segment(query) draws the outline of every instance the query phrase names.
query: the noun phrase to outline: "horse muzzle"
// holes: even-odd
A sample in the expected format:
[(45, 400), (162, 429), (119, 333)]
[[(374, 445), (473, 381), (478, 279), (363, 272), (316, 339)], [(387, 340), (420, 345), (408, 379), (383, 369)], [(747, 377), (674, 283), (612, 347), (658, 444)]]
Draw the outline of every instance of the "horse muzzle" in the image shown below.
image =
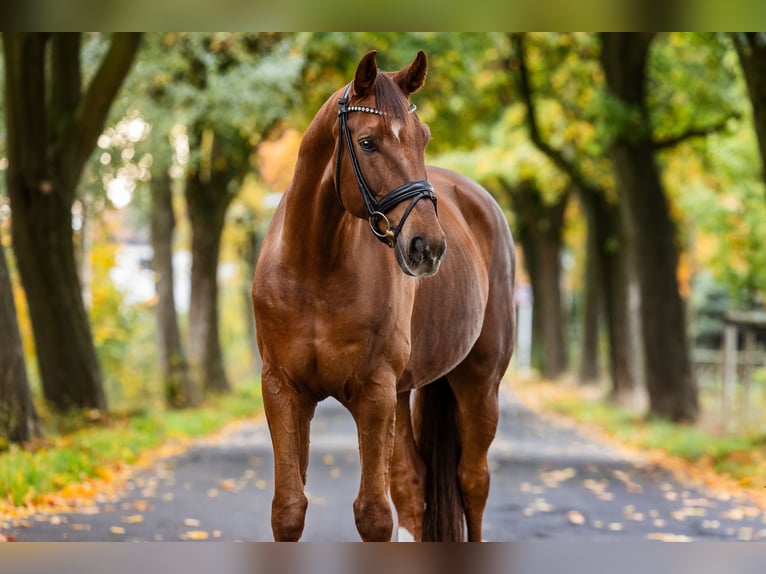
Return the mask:
[(423, 235), (416, 234), (403, 241), (397, 242), (394, 247), (398, 264), (405, 274), (416, 277), (427, 277), (435, 275), (438, 271), (446, 253), (446, 239), (442, 232), (438, 237), (430, 240)]

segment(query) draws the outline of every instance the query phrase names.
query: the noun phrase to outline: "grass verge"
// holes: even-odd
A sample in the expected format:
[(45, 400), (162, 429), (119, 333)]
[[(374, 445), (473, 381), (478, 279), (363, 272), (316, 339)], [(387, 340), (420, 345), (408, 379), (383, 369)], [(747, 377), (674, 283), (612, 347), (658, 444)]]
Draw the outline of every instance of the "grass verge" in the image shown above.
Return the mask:
[[(537, 410), (561, 416), (603, 434), (625, 446), (648, 452), (653, 460), (671, 467), (685, 466), (684, 472), (698, 478), (708, 470), (721, 478), (719, 486), (726, 482), (750, 489), (762, 496), (766, 485), (766, 435), (754, 433), (728, 434), (718, 433), (695, 426), (676, 424), (667, 421), (648, 419), (644, 414), (623, 408), (606, 400), (603, 393), (592, 388), (544, 381), (513, 382), (513, 388), (527, 405)], [(706, 482), (712, 482), (708, 475)]]
[(139, 415), (113, 418), (103, 425), (87, 427), (58, 436), (49, 433), (42, 442), (23, 448), (12, 446), (0, 455), (0, 516), (20, 507), (34, 508), (44, 504), (55, 505), (57, 500), (86, 495), (95, 491), (94, 484), (99, 481), (108, 483), (124, 466), (136, 464), (164, 445), (182, 444), (184, 440), (214, 433), (231, 421), (255, 416), (262, 412), (260, 386), (255, 383), (240, 386), (233, 394), (209, 399), (203, 406), (178, 411), (158, 410)]

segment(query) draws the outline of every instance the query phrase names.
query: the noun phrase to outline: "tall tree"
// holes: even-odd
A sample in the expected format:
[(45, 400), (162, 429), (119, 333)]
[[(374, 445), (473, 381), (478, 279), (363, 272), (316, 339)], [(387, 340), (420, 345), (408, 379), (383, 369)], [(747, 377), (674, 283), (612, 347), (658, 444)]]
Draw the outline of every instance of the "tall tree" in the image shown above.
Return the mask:
[(156, 288), (158, 300), (156, 310), (160, 345), (163, 385), (166, 403), (173, 408), (192, 406), (199, 402), (199, 394), (191, 379), (187, 361), (181, 339), (174, 294), (173, 250), (173, 237), (176, 221), (173, 205), (172, 180), (167, 166), (159, 160), (153, 171), (150, 187), (151, 194), (150, 225)]
[(290, 111), (298, 95), (295, 85), (301, 70), (302, 60), (291, 52), (293, 37), (281, 34), (216, 34), (212, 35), (191, 35), (179, 39), (176, 46), (184, 59), (185, 67), (180, 77), (188, 92), (207, 103), (209, 107), (194, 106), (187, 122), (192, 159), (186, 167), (185, 194), (192, 231), (192, 259), (189, 327), (190, 337), (190, 360), (196, 376), (207, 391), (219, 393), (230, 390), (219, 334), (219, 311), (217, 274), (222, 236), (228, 209), (241, 187), (245, 175), (253, 169), (250, 159), (259, 144), (278, 127)]
[(219, 393), (230, 391), (230, 384), (226, 374), (219, 332), (218, 280), (217, 275), (224, 224), (227, 211), (240, 187), (245, 174), (249, 168), (249, 146), (246, 140), (228, 141), (211, 129), (198, 125), (194, 127), (191, 143), (200, 153), (201, 157), (196, 167), (188, 170), (185, 184), (185, 193), (189, 217), (192, 228), (192, 258), (190, 312), (189, 321), (191, 358), (197, 374), (207, 391)]
[(699, 410), (697, 391), (690, 364), (685, 312), (677, 281), (678, 253), (675, 227), (655, 160), (655, 149), (646, 101), (647, 60), (653, 35), (648, 33), (606, 33), (601, 35), (602, 47), (601, 59), (608, 87), (621, 111), (622, 128), (618, 133), (612, 146), (612, 155), (621, 198), (621, 204), (635, 263), (640, 288), (642, 309), (642, 333), (650, 414), (665, 419), (690, 422), (696, 420)]
[(16, 314), (10, 277), (3, 247), (0, 243), (0, 437), (10, 442), (25, 442), (39, 435), (39, 425), (28, 382), (23, 350)]
[(537, 188), (534, 182), (528, 181), (514, 186), (501, 178), (498, 182), (503, 188), (516, 216), (515, 234), (522, 247), (525, 264), (529, 274), (533, 292), (533, 336), (532, 347), (533, 361), (546, 379), (556, 379), (567, 370), (567, 353), (565, 335), (565, 315), (561, 293), (562, 274), (561, 261), (563, 242), (563, 221), (570, 193), (562, 193), (551, 202), (547, 201)]
[[(537, 92), (532, 82), (533, 71), (529, 69), (525, 34), (513, 34), (511, 38), (514, 50), (505, 63), (509, 72), (518, 74), (519, 91), (526, 110), (526, 124), (531, 141), (569, 178), (580, 198), (588, 226), (588, 236), (586, 242), (586, 308), (584, 312), (586, 320), (599, 310), (598, 299), (603, 299), (609, 345), (609, 367), (612, 395), (617, 398), (628, 398), (634, 392), (633, 358), (631, 353), (628, 302), (628, 271), (625, 253), (625, 243), (619, 216), (619, 209), (609, 188), (598, 182), (600, 178), (586, 175), (603, 173), (609, 166), (600, 165), (600, 157), (590, 158), (589, 163), (583, 160), (584, 153), (577, 151), (576, 142), (567, 142), (567, 151), (554, 147), (545, 135), (538, 119)], [(583, 356), (580, 377), (585, 380), (595, 377), (594, 342), (593, 326), (584, 329)], [(569, 127), (582, 119), (569, 116), (567, 123)], [(594, 93), (592, 81), (582, 81), (590, 90)], [(565, 107), (572, 109), (572, 103), (564, 103)], [(557, 92), (556, 98), (564, 97)]]
[(109, 109), (136, 55), (141, 35), (130, 33), (114, 34), (107, 52), (89, 82), (83, 86), (81, 66), (81, 33), (3, 33), (5, 61), (5, 107), (8, 143), (7, 186), (13, 212), (12, 234), (19, 270), (29, 305), (45, 398), (58, 410), (80, 407), (105, 409), (107, 405), (87, 315), (83, 302), (74, 254), (71, 209), (82, 170), (100, 135)]

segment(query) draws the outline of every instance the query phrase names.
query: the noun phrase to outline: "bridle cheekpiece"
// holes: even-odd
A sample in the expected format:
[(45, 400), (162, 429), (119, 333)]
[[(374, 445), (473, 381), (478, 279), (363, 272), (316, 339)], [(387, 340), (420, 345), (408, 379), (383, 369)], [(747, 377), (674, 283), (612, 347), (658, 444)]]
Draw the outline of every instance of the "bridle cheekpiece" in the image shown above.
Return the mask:
[[(340, 178), (342, 154), (345, 140), (358, 186), (372, 232), (378, 240), (393, 248), (401, 230), (407, 218), (419, 200), (426, 198), (431, 200), (436, 210), (437, 202), (433, 186), (426, 180), (417, 180), (408, 182), (394, 189), (378, 200), (366, 182), (362, 173), (357, 156), (354, 150), (353, 143), (348, 125), (348, 114), (352, 112), (364, 112), (384, 116), (381, 110), (365, 106), (349, 106), (349, 95), (352, 83), (348, 84), (342, 97), (338, 99), (339, 138), (336, 162), (336, 173), (335, 184), (339, 202), (343, 205), (340, 193)], [(397, 226), (391, 226), (386, 214), (399, 204), (409, 199), (411, 200)], [(385, 231), (381, 231), (379, 226), (382, 221), (385, 225)], [(417, 107), (413, 104), (410, 108), (410, 113), (414, 112)]]

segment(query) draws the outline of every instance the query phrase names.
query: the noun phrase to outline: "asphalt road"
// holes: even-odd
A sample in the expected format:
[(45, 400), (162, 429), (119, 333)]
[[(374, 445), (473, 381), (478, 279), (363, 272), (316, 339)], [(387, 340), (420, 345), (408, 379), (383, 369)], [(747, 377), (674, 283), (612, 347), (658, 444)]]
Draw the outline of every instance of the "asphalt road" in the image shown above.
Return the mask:
[[(766, 515), (745, 498), (707, 492), (675, 480), (666, 470), (582, 435), (575, 430), (541, 417), (518, 402), (510, 392), (503, 392), (500, 430), (491, 451), (492, 484), (485, 519), (485, 538), (490, 541), (567, 540), (760, 540), (766, 538)], [(40, 513), (4, 530), (19, 541), (176, 541), (180, 540), (271, 541), (269, 513), (273, 484), (271, 449), (265, 422), (246, 423), (211, 440), (199, 442), (182, 455), (162, 460), (131, 478), (122, 498), (90, 507), (79, 513), (52, 515)], [(320, 404), (312, 424), (311, 453), (307, 489), (310, 501), (303, 541), (357, 541), (352, 505), (358, 487), (359, 471), (355, 429), (351, 418), (341, 406), (330, 400)]]

